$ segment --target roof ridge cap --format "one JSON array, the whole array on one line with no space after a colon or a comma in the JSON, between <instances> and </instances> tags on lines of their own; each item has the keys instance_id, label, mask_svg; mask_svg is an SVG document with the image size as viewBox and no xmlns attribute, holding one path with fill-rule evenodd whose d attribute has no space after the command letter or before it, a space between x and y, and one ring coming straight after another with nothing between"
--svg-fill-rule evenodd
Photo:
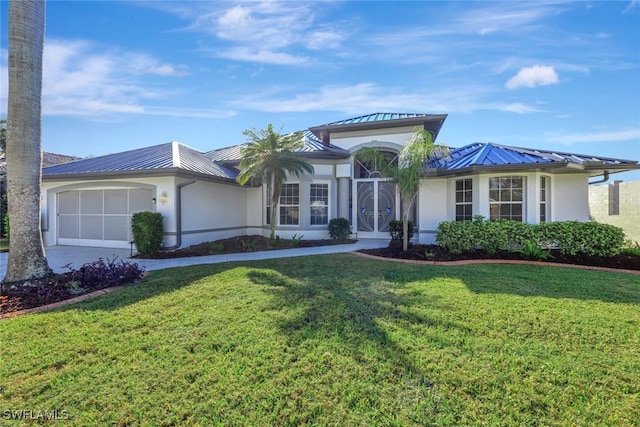
<instances>
[{"instance_id":1,"label":"roof ridge cap","mask_svg":"<svg viewBox=\"0 0 640 427\"><path fill-rule=\"evenodd\" d=\"M177 140L176 142L175 140L171 142L172 150L172 163L174 167L181 168L180 151L180 145L181 145Z\"/></svg>"}]
</instances>

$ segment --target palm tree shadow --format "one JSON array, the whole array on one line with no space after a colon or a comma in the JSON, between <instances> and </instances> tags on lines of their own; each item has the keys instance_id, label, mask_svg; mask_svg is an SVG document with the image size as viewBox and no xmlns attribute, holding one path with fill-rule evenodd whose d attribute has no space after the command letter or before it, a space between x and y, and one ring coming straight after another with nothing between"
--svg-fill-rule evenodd
<instances>
[{"instance_id":1,"label":"palm tree shadow","mask_svg":"<svg viewBox=\"0 0 640 427\"><path fill-rule=\"evenodd\" d=\"M339 263L331 264L326 267L334 272L329 276L313 274L301 265L294 266L274 262L270 269L258 269L250 271L248 276L253 283L265 287L264 292L273 296L272 303L264 310L285 311L289 314L278 325L280 332L286 336L290 345L295 346L329 340L338 340L341 350L358 363L365 365L373 362L384 364L405 384L428 391L434 385L433 374L415 362L411 356L412 349L407 348L407 343L395 338L389 329L398 324L425 325L448 329L462 326L416 313L411 307L428 305L437 310L447 309L439 297L423 295L405 291L406 284L419 279L416 275L403 276L407 279L383 284L365 277L359 280L352 277L347 268L342 275L335 271L340 269ZM327 276L334 280L327 281Z\"/></svg>"}]
</instances>

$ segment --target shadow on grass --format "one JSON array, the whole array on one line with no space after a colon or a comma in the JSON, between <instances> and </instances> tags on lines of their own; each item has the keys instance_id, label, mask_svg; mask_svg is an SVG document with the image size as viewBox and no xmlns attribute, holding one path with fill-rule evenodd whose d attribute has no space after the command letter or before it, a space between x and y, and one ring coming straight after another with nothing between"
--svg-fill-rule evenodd
<instances>
[{"instance_id":1,"label":"shadow on grass","mask_svg":"<svg viewBox=\"0 0 640 427\"><path fill-rule=\"evenodd\" d=\"M411 299L406 296L400 297L382 288L371 289L371 283L381 278L397 287L401 287L410 282L423 281L444 277L460 281L472 292L478 294L508 294L524 296L586 300L599 300L605 302L640 304L640 276L634 275L554 267L494 264L459 266L437 266L403 264L390 261L367 260L350 254L335 254L310 257L287 258L245 262L234 262L174 268L152 271L142 284L128 286L121 290L58 309L63 310L114 310L170 292L174 292L199 280L241 266L259 269L268 268L274 270L278 275L253 272L250 277L255 283L280 286L283 291L273 291L287 306L296 307L303 303L309 304L307 316L311 319L317 319L323 304L337 304L344 307L344 314L360 318L352 324L362 331L376 335L378 331L371 319L380 314L398 316L397 307L411 304ZM287 283L287 278L309 283L302 287L291 288ZM429 319L414 319L419 322Z\"/></svg>"}]
</instances>

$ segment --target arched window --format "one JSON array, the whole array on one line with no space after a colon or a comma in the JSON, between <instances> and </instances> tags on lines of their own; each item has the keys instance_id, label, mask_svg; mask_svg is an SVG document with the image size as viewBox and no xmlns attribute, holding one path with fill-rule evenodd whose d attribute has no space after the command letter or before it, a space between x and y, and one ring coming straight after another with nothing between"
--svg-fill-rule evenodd
<instances>
[{"instance_id":1,"label":"arched window","mask_svg":"<svg viewBox=\"0 0 640 427\"><path fill-rule=\"evenodd\" d=\"M381 173L382 165L378 164L374 164L370 162L364 162L358 159L356 159L354 163L354 178L357 179L380 178L382 177ZM397 165L398 158L397 153L389 151L381 151L380 152L384 157L387 164Z\"/></svg>"}]
</instances>

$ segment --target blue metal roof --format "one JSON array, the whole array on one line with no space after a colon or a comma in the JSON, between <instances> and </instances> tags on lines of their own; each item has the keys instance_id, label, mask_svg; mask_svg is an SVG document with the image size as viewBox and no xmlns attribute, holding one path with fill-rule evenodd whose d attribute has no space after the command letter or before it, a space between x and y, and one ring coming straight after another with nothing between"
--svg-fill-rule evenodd
<instances>
[{"instance_id":1,"label":"blue metal roof","mask_svg":"<svg viewBox=\"0 0 640 427\"><path fill-rule=\"evenodd\" d=\"M463 147L450 150L449 156L445 158L441 157L431 160L425 169L437 169L440 173L461 171L468 168L479 167L487 168L498 167L515 167L522 166L523 169L535 167L576 165L585 168L591 167L600 169L609 167L620 168L628 167L637 168L637 161L626 160L544 150L508 146L490 143L475 143Z\"/></svg>"},{"instance_id":2,"label":"blue metal roof","mask_svg":"<svg viewBox=\"0 0 640 427\"><path fill-rule=\"evenodd\" d=\"M420 118L426 118L435 117L440 115L410 113L409 113L375 113L342 120L326 124L321 126L334 126L352 124L368 123L389 121L392 120L411 119Z\"/></svg>"},{"instance_id":3,"label":"blue metal roof","mask_svg":"<svg viewBox=\"0 0 640 427\"><path fill-rule=\"evenodd\" d=\"M167 169L174 169L222 178L231 180L235 179L236 172L214 163L203 154L196 150L176 142L172 142L154 146L96 157L83 159L59 165L43 168L43 177L51 177L72 174L85 174L115 172L140 172L159 171Z\"/></svg>"}]
</instances>

